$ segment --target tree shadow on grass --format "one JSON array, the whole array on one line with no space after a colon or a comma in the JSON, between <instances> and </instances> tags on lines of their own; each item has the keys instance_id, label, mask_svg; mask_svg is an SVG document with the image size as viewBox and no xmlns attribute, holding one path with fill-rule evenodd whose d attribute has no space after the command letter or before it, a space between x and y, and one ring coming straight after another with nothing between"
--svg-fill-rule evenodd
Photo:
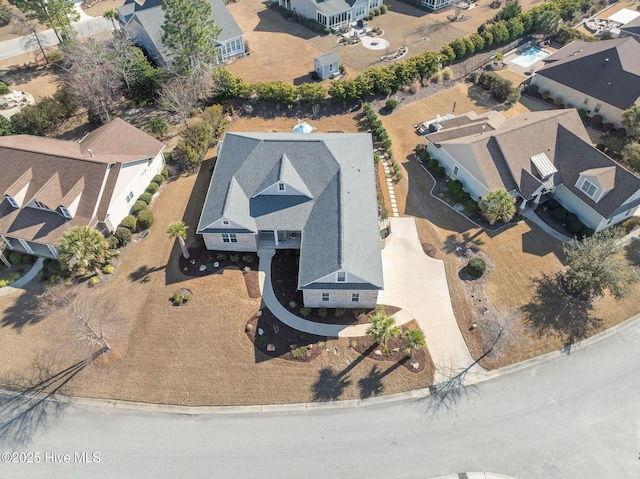
<instances>
[{"instance_id":1,"label":"tree shadow on grass","mask_svg":"<svg viewBox=\"0 0 640 479\"><path fill-rule=\"evenodd\" d=\"M544 275L534 280L535 290L532 300L521 308L524 323L540 337L559 337L563 340L565 352L569 355L572 345L584 339L600 326L603 320L593 316L593 305L589 302L577 300L563 292L559 287L559 275L551 275Z\"/></svg>"},{"instance_id":2,"label":"tree shadow on grass","mask_svg":"<svg viewBox=\"0 0 640 479\"><path fill-rule=\"evenodd\" d=\"M625 256L628 261L637 266L640 265L640 241L635 240L625 247Z\"/></svg>"},{"instance_id":3,"label":"tree shadow on grass","mask_svg":"<svg viewBox=\"0 0 640 479\"><path fill-rule=\"evenodd\" d=\"M10 327L15 330L19 331L26 326L36 324L43 319L42 315L37 313L38 303L37 292L29 288L26 292L22 294L8 307L4 311L0 311L2 318L0 322L0 326L5 327ZM17 295L19 293L12 293Z\"/></svg>"},{"instance_id":4,"label":"tree shadow on grass","mask_svg":"<svg viewBox=\"0 0 640 479\"><path fill-rule=\"evenodd\" d=\"M155 267L151 267L144 265L138 268L134 271L129 274L129 281L139 281L145 283L149 281L149 277L153 272L161 271L166 269L166 265L159 266Z\"/></svg>"},{"instance_id":5,"label":"tree shadow on grass","mask_svg":"<svg viewBox=\"0 0 640 479\"><path fill-rule=\"evenodd\" d=\"M329 367L321 369L317 379L312 386L312 400L318 402L325 402L338 400L343 393L345 389L351 385L351 381L348 375L368 354L372 353L378 345L375 343L370 347L354 361L342 371L338 372Z\"/></svg>"},{"instance_id":6,"label":"tree shadow on grass","mask_svg":"<svg viewBox=\"0 0 640 479\"><path fill-rule=\"evenodd\" d=\"M42 359L38 359L35 366L39 374L39 378L34 381L15 379L3 382L18 390L13 394L0 394L0 443L5 443L14 447L28 445L37 429L44 429L63 412L65 405L56 399L56 394L63 392L68 383L88 365L106 351L98 350L87 360L80 361L58 372L52 372L53 366Z\"/></svg>"},{"instance_id":7,"label":"tree shadow on grass","mask_svg":"<svg viewBox=\"0 0 640 479\"><path fill-rule=\"evenodd\" d=\"M461 234L452 234L448 235L443 244L442 248L445 253L450 254L454 254L461 257L465 257L471 254L477 254L480 248L485 242L481 239L477 237L484 232L482 229L478 229L476 233L472 235L468 232L464 232Z\"/></svg>"},{"instance_id":8,"label":"tree shadow on grass","mask_svg":"<svg viewBox=\"0 0 640 479\"><path fill-rule=\"evenodd\" d=\"M384 386L382 383L382 379L394 371L408 361L411 357L407 356L397 362L383 372L377 364L372 366L368 374L364 377L357 381L361 399L365 399L380 395L384 392Z\"/></svg>"}]
</instances>

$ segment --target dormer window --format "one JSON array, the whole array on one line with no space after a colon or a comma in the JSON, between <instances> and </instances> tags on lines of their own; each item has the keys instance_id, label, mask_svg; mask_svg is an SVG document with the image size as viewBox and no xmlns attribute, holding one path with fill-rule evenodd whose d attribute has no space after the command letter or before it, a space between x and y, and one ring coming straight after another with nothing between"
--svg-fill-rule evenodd
<instances>
[{"instance_id":1,"label":"dormer window","mask_svg":"<svg viewBox=\"0 0 640 479\"><path fill-rule=\"evenodd\" d=\"M342 272L342 271L337 273L337 282L346 282L346 272Z\"/></svg>"},{"instance_id":2,"label":"dormer window","mask_svg":"<svg viewBox=\"0 0 640 479\"><path fill-rule=\"evenodd\" d=\"M35 200L34 203L37 208L44 209L48 209L47 206L39 201Z\"/></svg>"},{"instance_id":3,"label":"dormer window","mask_svg":"<svg viewBox=\"0 0 640 479\"><path fill-rule=\"evenodd\" d=\"M9 195L5 195L5 197L10 205L14 208L18 208L19 206L17 202L10 196Z\"/></svg>"},{"instance_id":4,"label":"dormer window","mask_svg":"<svg viewBox=\"0 0 640 479\"><path fill-rule=\"evenodd\" d=\"M278 190L281 191L285 191L285 184L281 182L279 183L278 184Z\"/></svg>"},{"instance_id":5,"label":"dormer window","mask_svg":"<svg viewBox=\"0 0 640 479\"><path fill-rule=\"evenodd\" d=\"M226 226L227 225L229 225L229 221L228 220L224 220L223 219L222 224Z\"/></svg>"},{"instance_id":6,"label":"dormer window","mask_svg":"<svg viewBox=\"0 0 640 479\"><path fill-rule=\"evenodd\" d=\"M584 179L582 185L580 189L587 195L593 199L598 189L596 185L587 179Z\"/></svg>"},{"instance_id":7,"label":"dormer window","mask_svg":"<svg viewBox=\"0 0 640 479\"><path fill-rule=\"evenodd\" d=\"M71 214L67 208L63 206L61 206L59 207L60 211L65 218L72 219L72 215Z\"/></svg>"}]
</instances>

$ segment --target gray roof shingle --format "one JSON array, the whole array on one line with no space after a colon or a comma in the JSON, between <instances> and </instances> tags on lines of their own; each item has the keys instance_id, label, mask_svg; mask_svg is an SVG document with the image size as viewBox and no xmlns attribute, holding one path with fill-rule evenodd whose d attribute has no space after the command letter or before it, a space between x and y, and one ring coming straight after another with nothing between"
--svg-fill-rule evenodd
<instances>
[{"instance_id":1,"label":"gray roof shingle","mask_svg":"<svg viewBox=\"0 0 640 479\"><path fill-rule=\"evenodd\" d=\"M558 51L544 59L545 66L536 71L536 75L548 78L566 86L621 109L625 110L637 103L640 96L640 43L630 37L596 42L572 42Z\"/></svg>"},{"instance_id":2,"label":"gray roof shingle","mask_svg":"<svg viewBox=\"0 0 640 479\"><path fill-rule=\"evenodd\" d=\"M299 286L302 290L322 278L341 269L378 288L382 288L382 274L371 136L366 134L226 133L209 188L197 232L219 232L210 225L223 218L243 226L253 232L276 229L302 231L301 252L299 270ZM281 180L286 180L303 193L291 195L259 194Z\"/></svg>"}]
</instances>

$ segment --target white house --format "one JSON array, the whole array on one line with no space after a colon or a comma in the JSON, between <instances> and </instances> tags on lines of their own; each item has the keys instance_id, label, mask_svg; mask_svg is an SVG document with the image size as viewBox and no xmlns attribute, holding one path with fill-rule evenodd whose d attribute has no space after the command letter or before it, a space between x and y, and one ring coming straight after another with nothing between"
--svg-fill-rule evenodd
<instances>
[{"instance_id":1,"label":"white house","mask_svg":"<svg viewBox=\"0 0 640 479\"><path fill-rule=\"evenodd\" d=\"M0 191L4 192L0 206L0 237L8 249L48 258L57 258L56 244L69 227L87 225L104 233L113 232L123 218L129 214L134 203L152 180L164 167L163 144L123 120L116 118L85 136L80 142L25 135L0 137Z\"/></svg>"},{"instance_id":2,"label":"white house","mask_svg":"<svg viewBox=\"0 0 640 479\"><path fill-rule=\"evenodd\" d=\"M576 109L532 112L507 119L495 111L480 116L472 112L455 118L440 121L440 130L426 135L428 153L439 161L450 177L461 181L465 190L477 201L493 190L504 189L516 197L519 208L536 207L547 199L553 197L569 211L577 215L584 225L596 231L617 224L635 213L640 203L640 179L593 146Z\"/></svg>"},{"instance_id":3,"label":"white house","mask_svg":"<svg viewBox=\"0 0 640 479\"><path fill-rule=\"evenodd\" d=\"M164 17L161 0L126 0L123 6L117 8L119 24L133 42L145 49L148 55L161 67L171 66L171 56L162 42ZM218 38L212 40L218 51L218 62L223 63L233 56L245 55L243 33L238 24L228 10L223 0L209 0L211 8L211 17L217 27L221 29Z\"/></svg>"},{"instance_id":4,"label":"white house","mask_svg":"<svg viewBox=\"0 0 640 479\"><path fill-rule=\"evenodd\" d=\"M370 11L383 5L383 0L278 0L278 4L283 7L307 18L315 21L328 28L335 27L357 21L368 16Z\"/></svg>"},{"instance_id":5,"label":"white house","mask_svg":"<svg viewBox=\"0 0 640 479\"><path fill-rule=\"evenodd\" d=\"M308 307L330 307L367 308L374 307L383 284L372 141L370 134L226 133L215 167L197 230L209 250L255 252L262 248L300 249L298 289L303 291L304 304Z\"/></svg>"}]
</instances>

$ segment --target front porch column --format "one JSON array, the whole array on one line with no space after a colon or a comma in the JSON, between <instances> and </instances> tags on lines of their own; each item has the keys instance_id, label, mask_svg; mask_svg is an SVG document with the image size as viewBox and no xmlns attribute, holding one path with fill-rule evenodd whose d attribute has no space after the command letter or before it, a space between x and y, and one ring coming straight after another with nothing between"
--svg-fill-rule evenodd
<instances>
[{"instance_id":1,"label":"front porch column","mask_svg":"<svg viewBox=\"0 0 640 479\"><path fill-rule=\"evenodd\" d=\"M542 192L539 192L534 200L533 205L533 209L536 209L538 206L539 205L542 194Z\"/></svg>"},{"instance_id":2,"label":"front porch column","mask_svg":"<svg viewBox=\"0 0 640 479\"><path fill-rule=\"evenodd\" d=\"M276 247L278 244L279 246L278 234L278 230L274 229L274 239Z\"/></svg>"},{"instance_id":3,"label":"front porch column","mask_svg":"<svg viewBox=\"0 0 640 479\"><path fill-rule=\"evenodd\" d=\"M49 244L47 244L47 246L54 259L56 259L58 258L57 249L53 246Z\"/></svg>"},{"instance_id":4,"label":"front porch column","mask_svg":"<svg viewBox=\"0 0 640 479\"><path fill-rule=\"evenodd\" d=\"M525 210L527 201L526 199L523 199L518 209L519 211L519 213L521 213Z\"/></svg>"},{"instance_id":5,"label":"front porch column","mask_svg":"<svg viewBox=\"0 0 640 479\"><path fill-rule=\"evenodd\" d=\"M28 243L22 239L18 238L18 240L23 247L29 254L33 254L33 250L32 249Z\"/></svg>"}]
</instances>

